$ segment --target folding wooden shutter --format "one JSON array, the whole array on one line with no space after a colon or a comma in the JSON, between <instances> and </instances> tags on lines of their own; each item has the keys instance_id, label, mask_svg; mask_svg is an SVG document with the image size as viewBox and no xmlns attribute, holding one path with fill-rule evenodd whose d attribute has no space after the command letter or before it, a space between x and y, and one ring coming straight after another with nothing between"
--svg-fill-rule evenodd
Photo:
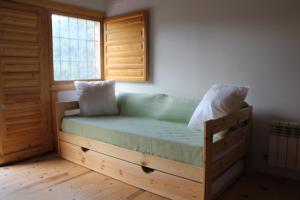
<instances>
[{"instance_id":1,"label":"folding wooden shutter","mask_svg":"<svg viewBox=\"0 0 300 200\"><path fill-rule=\"evenodd\" d=\"M0 101L1 105L0 112L0 164L14 161L30 157L51 150L53 141L50 129L49 78L48 71L48 67L46 59L47 54L46 31L44 24L46 24L46 18L41 9L0 1Z\"/></svg>"},{"instance_id":2,"label":"folding wooden shutter","mask_svg":"<svg viewBox=\"0 0 300 200\"><path fill-rule=\"evenodd\" d=\"M143 12L132 14L105 19L104 24L104 78L108 80L137 81L146 81L147 77L147 14Z\"/></svg>"}]
</instances>

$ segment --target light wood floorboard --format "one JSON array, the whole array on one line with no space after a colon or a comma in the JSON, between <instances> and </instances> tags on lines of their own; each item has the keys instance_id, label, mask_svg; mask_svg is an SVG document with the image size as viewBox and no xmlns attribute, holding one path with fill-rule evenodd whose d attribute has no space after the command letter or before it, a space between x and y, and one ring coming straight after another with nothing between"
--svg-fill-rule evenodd
<instances>
[{"instance_id":1,"label":"light wood floorboard","mask_svg":"<svg viewBox=\"0 0 300 200\"><path fill-rule=\"evenodd\" d=\"M167 200L167 199L118 181L62 159L54 154L50 154L44 156L25 161L7 166L0 167L0 199L11 200L94 200ZM220 198L220 200L283 200L300 200L300 182L270 176L256 173L252 173L243 177L226 192Z\"/></svg>"}]
</instances>

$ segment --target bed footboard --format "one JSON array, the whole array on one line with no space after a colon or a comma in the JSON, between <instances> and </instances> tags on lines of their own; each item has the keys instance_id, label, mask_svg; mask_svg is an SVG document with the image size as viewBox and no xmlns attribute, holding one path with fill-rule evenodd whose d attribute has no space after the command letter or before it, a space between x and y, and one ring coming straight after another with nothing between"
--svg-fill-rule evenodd
<instances>
[{"instance_id":1,"label":"bed footboard","mask_svg":"<svg viewBox=\"0 0 300 200\"><path fill-rule=\"evenodd\" d=\"M218 119L212 120L205 122L204 127L205 142L204 145L204 181L203 179L204 187L204 198L202 199L208 200L213 198L212 193L212 183L214 179L223 174L228 169L237 162L242 159L246 157L249 151L249 140L248 138L250 134L251 124L252 106L244 108L236 112ZM214 141L214 134L220 134L220 132L226 132L220 140Z\"/></svg>"}]
</instances>

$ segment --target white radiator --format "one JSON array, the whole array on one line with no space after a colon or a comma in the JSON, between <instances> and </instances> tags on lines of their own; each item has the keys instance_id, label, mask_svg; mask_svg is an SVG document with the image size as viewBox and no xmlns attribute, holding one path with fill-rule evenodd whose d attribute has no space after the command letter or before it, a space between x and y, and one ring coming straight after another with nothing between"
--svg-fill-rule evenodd
<instances>
[{"instance_id":1,"label":"white radiator","mask_svg":"<svg viewBox=\"0 0 300 200\"><path fill-rule=\"evenodd\" d=\"M271 124L270 145L269 146L269 164L273 166L300 170L300 123L278 122L273 121Z\"/></svg>"}]
</instances>

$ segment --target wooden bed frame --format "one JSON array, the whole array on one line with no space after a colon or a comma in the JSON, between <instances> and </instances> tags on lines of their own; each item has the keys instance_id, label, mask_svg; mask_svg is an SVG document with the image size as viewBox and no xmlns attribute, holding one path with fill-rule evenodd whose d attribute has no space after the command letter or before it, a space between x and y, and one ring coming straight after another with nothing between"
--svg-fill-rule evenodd
<instances>
[{"instance_id":1,"label":"wooden bed frame","mask_svg":"<svg viewBox=\"0 0 300 200\"><path fill-rule=\"evenodd\" d=\"M118 180L170 199L179 200L206 200L213 199L227 188L236 179L241 175L239 174L223 185L216 195L212 196L212 184L215 179L226 172L231 166L242 160L245 164L245 158L249 151L249 139L251 124L252 107L247 107L229 115L221 118L205 122L204 157L203 166L196 166L175 161L156 156L144 154L139 152L130 150L102 142L67 133L61 130L61 123L66 111L70 110L79 109L78 101L57 103L56 110L56 119L58 148L58 152L62 158L66 159ZM221 131L228 129L238 124L242 124L231 133L226 135L220 140L213 142L213 135ZM218 156L222 151L224 155Z\"/></svg>"}]
</instances>

